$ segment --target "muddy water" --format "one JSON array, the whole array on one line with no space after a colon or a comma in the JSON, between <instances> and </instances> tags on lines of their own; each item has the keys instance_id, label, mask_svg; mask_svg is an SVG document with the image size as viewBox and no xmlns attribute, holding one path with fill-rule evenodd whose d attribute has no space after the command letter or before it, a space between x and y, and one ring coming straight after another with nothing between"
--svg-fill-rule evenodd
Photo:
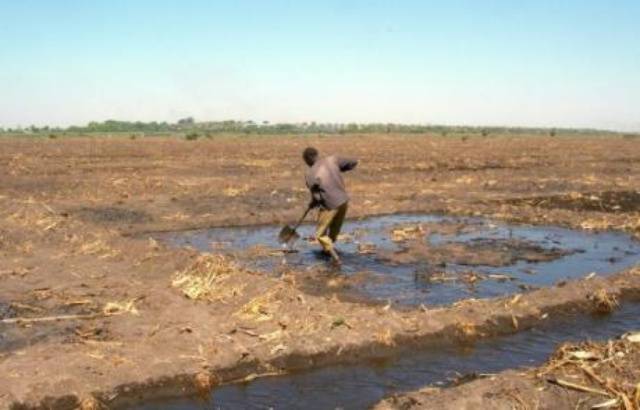
<instances>
[{"instance_id":1,"label":"muddy water","mask_svg":"<svg viewBox=\"0 0 640 410\"><path fill-rule=\"evenodd\" d=\"M301 237L292 247L295 253L284 253L276 238L281 226L224 228L161 234L155 237L176 246L191 246L206 251L223 251L239 253L240 259L251 267L275 274L290 269L310 273L308 287L317 290L340 291L379 301L388 301L408 305L444 305L469 297L482 298L499 296L556 283L561 280L581 277L593 272L604 275L622 270L640 262L640 243L624 234L611 232L593 233L553 227L510 225L479 218L459 218L429 215L389 215L346 222L338 247L344 261L338 272L318 253L318 245L308 239L313 233L313 225L302 226L299 230ZM330 288L327 284L334 284L340 279L338 288Z\"/></svg>"},{"instance_id":2,"label":"muddy water","mask_svg":"<svg viewBox=\"0 0 640 410\"><path fill-rule=\"evenodd\" d=\"M347 366L336 366L284 376L259 379L249 383L224 386L213 390L209 404L195 398L185 398L168 401L147 403L135 408L139 410L162 409L180 410L213 409L365 409L392 393L417 389L430 384L441 386L451 384L452 380L462 375L492 373L507 369L540 364L549 356L558 344L564 341L603 340L618 336L628 331L640 329L640 303L628 303L608 317L580 316L569 316L558 318L551 324L544 325L509 336L485 340L472 347L444 347L437 350L414 352L380 363L370 363Z\"/></svg>"}]
</instances>

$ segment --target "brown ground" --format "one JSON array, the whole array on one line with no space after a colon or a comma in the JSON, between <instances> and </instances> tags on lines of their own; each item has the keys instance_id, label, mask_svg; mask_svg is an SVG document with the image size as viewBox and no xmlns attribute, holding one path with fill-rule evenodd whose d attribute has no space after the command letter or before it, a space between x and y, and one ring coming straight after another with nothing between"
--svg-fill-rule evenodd
<instances>
[{"instance_id":1,"label":"brown ground","mask_svg":"<svg viewBox=\"0 0 640 410\"><path fill-rule=\"evenodd\" d=\"M551 223L588 229L613 228L640 235L640 216L635 198L640 187L640 140L609 138L473 138L464 140L435 137L394 135L337 137L226 137L212 140L136 139L0 140L0 319L0 406L16 403L71 408L92 395L115 407L143 391L155 395L194 391L194 375L210 384L391 352L414 342L427 343L514 331L544 319L544 313L559 309L593 309L592 294L599 288L621 299L640 291L640 275L633 270L605 280L597 278L528 293L517 299L463 302L450 309L406 311L344 302L330 296L304 293L295 271L278 279L229 268L229 261L199 255L194 251L169 249L149 239L145 232L225 225L290 222L309 200L302 183L300 151L310 143L324 151L350 154L363 160L359 168L348 176L352 216L411 211L474 214L535 223ZM188 299L173 284L176 272L204 271L214 274L215 292L204 296L208 301ZM60 320L40 321L63 315L77 315ZM15 318L40 318L34 322Z\"/></svg>"},{"instance_id":2,"label":"brown ground","mask_svg":"<svg viewBox=\"0 0 640 410\"><path fill-rule=\"evenodd\" d=\"M519 261L525 261L533 263L549 261L560 258L571 253L571 251L557 248L547 249L533 242L520 239L506 239L484 238L480 240L462 243L449 243L434 245L425 239L423 235L407 240L399 250L377 251L377 258L392 263L414 263L418 261L427 262L435 267L442 266L451 263L468 266L485 266L500 267L514 264Z\"/></svg>"},{"instance_id":3,"label":"brown ground","mask_svg":"<svg viewBox=\"0 0 640 410\"><path fill-rule=\"evenodd\" d=\"M473 381L456 387L445 389L430 387L414 392L394 396L384 400L373 408L379 410L458 409L585 409L600 408L615 409L619 408L632 410L640 408L640 333L635 333L618 340L612 340L606 343L568 343L560 346L546 364L538 368L518 371L510 370L497 375Z\"/></svg>"}]
</instances>

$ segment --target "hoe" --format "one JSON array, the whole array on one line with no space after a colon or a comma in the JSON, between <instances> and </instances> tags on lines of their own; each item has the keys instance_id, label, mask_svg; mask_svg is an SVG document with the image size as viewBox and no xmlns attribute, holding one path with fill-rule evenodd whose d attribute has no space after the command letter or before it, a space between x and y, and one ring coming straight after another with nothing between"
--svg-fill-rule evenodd
<instances>
[{"instance_id":1,"label":"hoe","mask_svg":"<svg viewBox=\"0 0 640 410\"><path fill-rule=\"evenodd\" d=\"M282 228L278 236L280 243L284 244L288 244L298 239L300 237L296 231L301 224L304 220L309 212L312 208L307 206L307 208L302 216L298 221L293 227L287 225Z\"/></svg>"}]
</instances>

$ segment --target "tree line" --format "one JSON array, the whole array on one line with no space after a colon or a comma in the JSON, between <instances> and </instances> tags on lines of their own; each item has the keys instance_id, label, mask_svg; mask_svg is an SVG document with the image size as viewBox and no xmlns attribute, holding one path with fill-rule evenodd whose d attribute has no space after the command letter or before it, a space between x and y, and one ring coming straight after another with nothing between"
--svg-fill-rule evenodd
<instances>
[{"instance_id":1,"label":"tree line","mask_svg":"<svg viewBox=\"0 0 640 410\"><path fill-rule=\"evenodd\" d=\"M278 123L228 120L224 121L206 121L196 122L191 116L181 119L174 123L164 122L151 122L108 120L101 122L91 122L84 126L54 127L45 126L41 127L32 126L24 128L4 129L0 127L0 133L23 133L28 134L51 133L140 133L147 134L170 133L183 133L191 135L199 134L208 135L218 133L274 134L324 134L385 133L426 133L437 134L445 136L449 134L478 134L484 136L510 134L537 134L554 136L558 134L615 134L615 132L589 129L517 127L489 127L432 125L385 123L322 123L312 122L290 123Z\"/></svg>"}]
</instances>

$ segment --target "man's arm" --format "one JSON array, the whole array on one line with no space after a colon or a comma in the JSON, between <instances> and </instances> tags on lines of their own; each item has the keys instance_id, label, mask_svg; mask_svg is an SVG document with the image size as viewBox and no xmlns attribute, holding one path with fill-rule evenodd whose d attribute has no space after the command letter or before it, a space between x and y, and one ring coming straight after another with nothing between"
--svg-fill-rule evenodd
<instances>
[{"instance_id":1,"label":"man's arm","mask_svg":"<svg viewBox=\"0 0 640 410\"><path fill-rule=\"evenodd\" d=\"M339 157L337 158L338 166L341 172L344 172L352 170L357 166L359 161L357 159L347 158L343 158Z\"/></svg>"},{"instance_id":2,"label":"man's arm","mask_svg":"<svg viewBox=\"0 0 640 410\"><path fill-rule=\"evenodd\" d=\"M321 189L320 186L320 182L318 178L312 179L308 176L307 176L305 181L308 188L310 192L311 198L310 203L309 201L308 207L312 209L317 207L321 205L322 203L320 196Z\"/></svg>"}]
</instances>

